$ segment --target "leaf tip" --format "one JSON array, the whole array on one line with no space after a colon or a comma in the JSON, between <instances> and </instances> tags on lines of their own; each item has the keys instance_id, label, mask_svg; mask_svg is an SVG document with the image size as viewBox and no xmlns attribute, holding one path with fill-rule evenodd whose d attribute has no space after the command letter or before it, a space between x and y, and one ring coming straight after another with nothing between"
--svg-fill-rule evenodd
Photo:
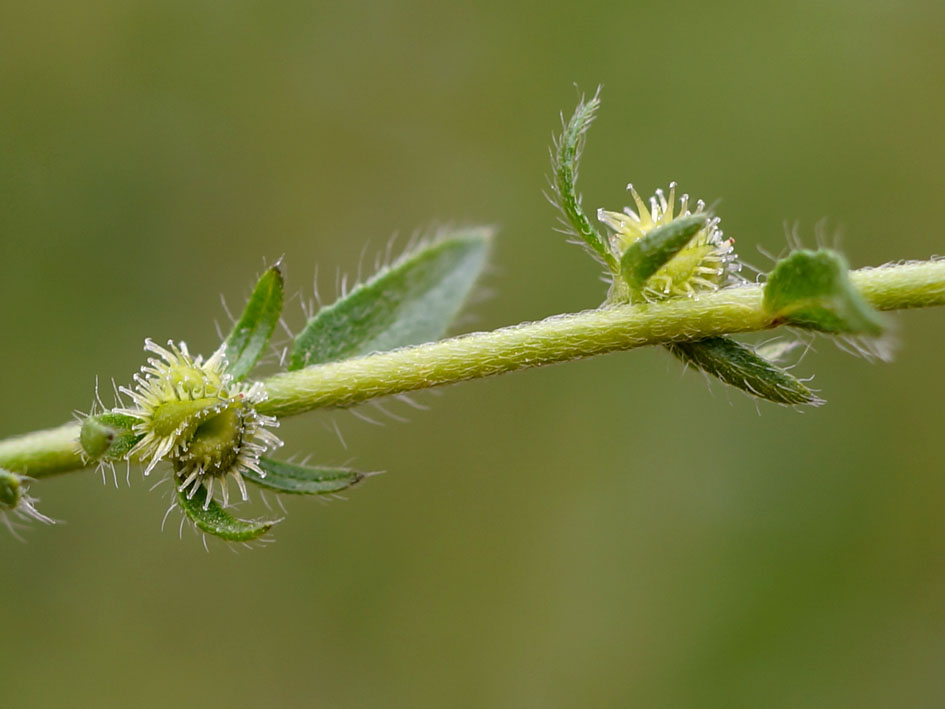
<instances>
[{"instance_id":1,"label":"leaf tip","mask_svg":"<svg viewBox=\"0 0 945 709\"><path fill-rule=\"evenodd\" d=\"M841 253L826 249L814 251L803 249L794 252L777 263L769 275L764 288L763 305L771 315L787 324L837 334L841 333L877 337L886 330L887 320L868 304L849 279L847 262Z\"/></svg>"}]
</instances>

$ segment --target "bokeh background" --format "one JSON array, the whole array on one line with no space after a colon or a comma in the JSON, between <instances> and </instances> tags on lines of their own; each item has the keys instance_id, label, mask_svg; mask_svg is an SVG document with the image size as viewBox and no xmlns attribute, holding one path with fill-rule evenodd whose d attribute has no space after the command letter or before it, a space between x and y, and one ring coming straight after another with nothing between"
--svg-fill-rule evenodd
<instances>
[{"instance_id":1,"label":"bokeh background","mask_svg":"<svg viewBox=\"0 0 945 709\"><path fill-rule=\"evenodd\" d=\"M26 544L0 537L3 707L585 707L589 706L732 707L942 706L945 699L945 455L941 447L945 311L896 316L899 351L893 364L870 364L819 340L800 364L829 402L805 413L757 403L688 372L657 348L455 386L418 397L432 411L390 407L411 422L371 426L346 412L302 415L281 428L289 452L386 472L338 501L292 500L272 546L239 553L160 524L169 493L132 470L132 487L104 485L93 471L35 484L42 510L67 524L28 530ZM0 430L5 435L58 424L90 406L95 380L127 382L142 360L142 340L184 339L198 352L216 347L221 294L235 311L264 265L284 255L290 291L309 299L317 264L323 296L335 292L335 272L354 272L366 244L368 260L391 239L449 224L491 223L499 228L490 273L463 329L485 329L597 305L604 295L595 263L553 231L555 215L543 197L550 137L581 92L603 84L603 108L585 153L581 185L588 207L622 207L628 180L647 193L675 178L684 190L713 202L744 258L764 270L794 227L804 242L839 243L855 266L941 254L945 151L945 6L937 0L854 0L818 2L207 2L99 0L0 4L0 332ZM286 309L293 327L303 322L298 297Z\"/></svg>"}]
</instances>

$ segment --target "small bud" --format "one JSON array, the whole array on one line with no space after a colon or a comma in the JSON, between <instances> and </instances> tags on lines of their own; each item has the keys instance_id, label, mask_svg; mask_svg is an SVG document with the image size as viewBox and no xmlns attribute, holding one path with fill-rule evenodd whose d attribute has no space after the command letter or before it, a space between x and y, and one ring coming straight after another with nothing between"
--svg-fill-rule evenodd
<instances>
[{"instance_id":1,"label":"small bud","mask_svg":"<svg viewBox=\"0 0 945 709\"><path fill-rule=\"evenodd\" d=\"M85 454L92 460L116 461L125 459L128 453L138 442L142 436L134 431L134 427L140 420L128 415L112 412L88 416L82 423L79 440Z\"/></svg>"},{"instance_id":2,"label":"small bud","mask_svg":"<svg viewBox=\"0 0 945 709\"><path fill-rule=\"evenodd\" d=\"M661 269L667 266L682 251L686 249L691 240L706 228L707 218L702 214L680 217L653 229L645 235L628 246L621 258L621 274L632 293L642 296L644 287L651 278Z\"/></svg>"},{"instance_id":3,"label":"small bud","mask_svg":"<svg viewBox=\"0 0 945 709\"><path fill-rule=\"evenodd\" d=\"M37 520L46 524L54 524L55 520L44 515L37 510L35 506L38 500L28 495L27 477L0 468L0 519L13 535L19 538L15 525L10 516L15 516L24 521L31 519Z\"/></svg>"},{"instance_id":4,"label":"small bud","mask_svg":"<svg viewBox=\"0 0 945 709\"><path fill-rule=\"evenodd\" d=\"M622 212L598 210L598 219L612 230L610 246L621 269L615 273L615 287L612 292L611 302L640 301L653 301L713 291L738 280L739 266L731 238L724 241L722 232L718 227L720 220L706 213L704 202L698 201L694 211L690 211L688 194L681 197L677 209L675 183L670 183L668 196L659 189L648 206L632 185L627 186L637 210L628 207Z\"/></svg>"},{"instance_id":5,"label":"small bud","mask_svg":"<svg viewBox=\"0 0 945 709\"><path fill-rule=\"evenodd\" d=\"M130 442L126 426L132 420L131 430L137 439L124 455L144 462L146 476L160 462L166 460L172 464L178 489L192 499L203 486L208 493L202 498L205 510L210 507L215 483L220 483L224 507L229 503L227 478L235 479L244 500L248 498L242 474L249 470L265 477L259 466L259 455L282 444L267 428L279 425L274 417L260 415L254 406L266 398L266 391L260 383L249 385L236 382L230 373L222 346L207 360L191 356L185 344L169 342L165 349L148 340L144 348L161 358L150 358L136 378L136 387L119 389L133 399L136 408L118 409L110 413L125 417L119 421L102 421L100 417L91 417L83 446L96 450Z\"/></svg>"}]
</instances>

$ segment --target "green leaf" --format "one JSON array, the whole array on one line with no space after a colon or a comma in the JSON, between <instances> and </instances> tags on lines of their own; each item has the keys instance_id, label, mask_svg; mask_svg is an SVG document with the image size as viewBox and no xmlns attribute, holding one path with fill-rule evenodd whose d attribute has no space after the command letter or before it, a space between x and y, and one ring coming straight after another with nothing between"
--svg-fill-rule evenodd
<instances>
[{"instance_id":1,"label":"green leaf","mask_svg":"<svg viewBox=\"0 0 945 709\"><path fill-rule=\"evenodd\" d=\"M281 462L261 457L259 465L267 475L262 477L254 471L248 469L242 472L244 478L258 485L281 493L300 494L327 494L339 492L353 486L363 480L366 474L342 468L329 468L311 467Z\"/></svg>"},{"instance_id":2,"label":"green leaf","mask_svg":"<svg viewBox=\"0 0 945 709\"><path fill-rule=\"evenodd\" d=\"M674 355L684 362L691 364L731 385L760 398L780 404L793 405L807 404L818 405L824 402L787 371L758 355L750 348L726 337L711 337L699 340L672 343L666 346Z\"/></svg>"},{"instance_id":3,"label":"green leaf","mask_svg":"<svg viewBox=\"0 0 945 709\"><path fill-rule=\"evenodd\" d=\"M679 217L666 224L654 229L630 245L621 257L620 265L622 277L633 293L639 294L648 280L690 242L706 225L708 215L702 214Z\"/></svg>"},{"instance_id":4,"label":"green leaf","mask_svg":"<svg viewBox=\"0 0 945 709\"><path fill-rule=\"evenodd\" d=\"M778 262L770 274L764 289L764 308L786 324L829 332L861 334L876 336L881 334L884 328L884 320L862 297L849 280L847 263L840 253L824 249L816 251L798 250Z\"/></svg>"},{"instance_id":5,"label":"green leaf","mask_svg":"<svg viewBox=\"0 0 945 709\"><path fill-rule=\"evenodd\" d=\"M246 542L254 540L266 533L278 520L270 521L244 521L230 516L215 500L211 499L205 510L204 506L207 502L207 494L205 488L201 485L196 488L192 497L188 498L189 490L177 491L178 504L190 520L202 531L230 542Z\"/></svg>"},{"instance_id":6,"label":"green leaf","mask_svg":"<svg viewBox=\"0 0 945 709\"><path fill-rule=\"evenodd\" d=\"M599 90L593 97L586 101L582 98L569 121L563 126L562 133L554 141L552 159L553 179L551 183L552 194L551 201L559 208L567 225L573 229L573 233L583 241L593 256L599 259L613 271L617 271L617 263L614 254L610 251L608 243L595 228L583 210L581 197L576 190L579 164L588 130L600 105Z\"/></svg>"},{"instance_id":7,"label":"green leaf","mask_svg":"<svg viewBox=\"0 0 945 709\"><path fill-rule=\"evenodd\" d=\"M79 438L80 443L85 453L94 460L102 458L113 460L123 459L126 455L140 440L144 436L133 430L134 425L138 423L139 419L123 414L111 412L88 416L82 423Z\"/></svg>"},{"instance_id":8,"label":"green leaf","mask_svg":"<svg viewBox=\"0 0 945 709\"><path fill-rule=\"evenodd\" d=\"M295 339L289 365L289 370L432 341L441 337L460 309L485 264L491 235L489 229L479 228L457 233L447 238L442 238L405 255L334 303L321 309L308 323Z\"/></svg>"},{"instance_id":9,"label":"green leaf","mask_svg":"<svg viewBox=\"0 0 945 709\"><path fill-rule=\"evenodd\" d=\"M278 266L272 266L260 277L240 318L225 341L225 353L228 364L227 371L237 380L244 378L253 368L267 346L281 314L283 302L283 278Z\"/></svg>"}]
</instances>

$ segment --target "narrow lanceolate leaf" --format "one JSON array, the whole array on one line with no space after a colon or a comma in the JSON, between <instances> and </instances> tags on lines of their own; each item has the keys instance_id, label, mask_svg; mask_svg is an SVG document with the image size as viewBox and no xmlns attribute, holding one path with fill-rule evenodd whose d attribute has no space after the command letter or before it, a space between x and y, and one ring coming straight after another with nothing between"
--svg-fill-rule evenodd
<instances>
[{"instance_id":1,"label":"narrow lanceolate leaf","mask_svg":"<svg viewBox=\"0 0 945 709\"><path fill-rule=\"evenodd\" d=\"M631 244L621 257L620 267L622 276L633 293L640 293L648 280L690 242L706 225L708 215L702 214L679 217L664 225L654 229Z\"/></svg>"},{"instance_id":2,"label":"narrow lanceolate leaf","mask_svg":"<svg viewBox=\"0 0 945 709\"><path fill-rule=\"evenodd\" d=\"M485 264L491 235L489 229L477 228L456 233L446 238L441 238L405 255L329 306L322 308L296 337L288 369L295 370L309 366L432 341L441 338L462 306Z\"/></svg>"},{"instance_id":3,"label":"narrow lanceolate leaf","mask_svg":"<svg viewBox=\"0 0 945 709\"><path fill-rule=\"evenodd\" d=\"M570 120L564 125L561 135L554 140L552 159L553 176L551 186L553 192L552 201L561 211L564 219L575 235L582 240L593 255L615 272L617 268L616 259L610 250L607 242L595 228L583 209L580 196L576 189L579 164L587 132L600 105L599 92L589 100L580 102Z\"/></svg>"},{"instance_id":4,"label":"narrow lanceolate leaf","mask_svg":"<svg viewBox=\"0 0 945 709\"><path fill-rule=\"evenodd\" d=\"M198 486L192 497L188 498L189 490L177 491L178 504L190 520L202 531L230 542L246 542L254 540L266 533L278 520L270 521L246 521L234 518L212 499L204 510L204 506L207 502L207 494L204 486Z\"/></svg>"},{"instance_id":5,"label":"narrow lanceolate leaf","mask_svg":"<svg viewBox=\"0 0 945 709\"><path fill-rule=\"evenodd\" d=\"M778 262L768 278L764 291L764 308L786 324L834 333L847 333L877 336L883 332L884 320L862 297L849 280L846 260L839 253L828 250L798 250Z\"/></svg>"},{"instance_id":6,"label":"narrow lanceolate leaf","mask_svg":"<svg viewBox=\"0 0 945 709\"><path fill-rule=\"evenodd\" d=\"M682 361L695 366L727 383L755 396L780 404L793 405L807 404L818 405L824 402L787 371L758 355L750 348L726 337L711 337L702 340L672 343L666 347Z\"/></svg>"},{"instance_id":7,"label":"narrow lanceolate leaf","mask_svg":"<svg viewBox=\"0 0 945 709\"><path fill-rule=\"evenodd\" d=\"M283 302L283 278L278 266L272 266L260 277L240 318L225 341L225 353L228 364L227 371L237 380L244 378L251 371L266 348L281 314Z\"/></svg>"},{"instance_id":8,"label":"narrow lanceolate leaf","mask_svg":"<svg viewBox=\"0 0 945 709\"><path fill-rule=\"evenodd\" d=\"M144 435L133 431L134 425L138 423L139 419L123 414L111 412L88 416L82 423L79 436L80 445L87 456L92 459L122 460Z\"/></svg>"},{"instance_id":9,"label":"narrow lanceolate leaf","mask_svg":"<svg viewBox=\"0 0 945 709\"><path fill-rule=\"evenodd\" d=\"M313 494L318 495L336 493L351 487L363 480L366 474L343 468L335 468L313 467L281 462L261 457L259 465L266 474L263 478L257 473L248 469L242 472L243 477L260 486L280 493L299 494Z\"/></svg>"}]
</instances>

